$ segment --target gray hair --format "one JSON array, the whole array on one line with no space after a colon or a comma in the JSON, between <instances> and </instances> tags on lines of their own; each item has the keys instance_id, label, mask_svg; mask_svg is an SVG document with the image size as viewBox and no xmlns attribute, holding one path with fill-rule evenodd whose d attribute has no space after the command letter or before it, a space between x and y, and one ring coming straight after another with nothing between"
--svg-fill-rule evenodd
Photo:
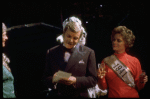
<instances>
[{"instance_id":1,"label":"gray hair","mask_svg":"<svg viewBox=\"0 0 150 99\"><path fill-rule=\"evenodd\" d=\"M62 23L63 27L63 32L64 30L68 24L73 22L76 23L77 27L81 29L82 23L79 19L73 16L71 17L70 17L64 20L63 25Z\"/></svg>"},{"instance_id":2,"label":"gray hair","mask_svg":"<svg viewBox=\"0 0 150 99\"><path fill-rule=\"evenodd\" d=\"M62 25L63 25L63 32L64 34L67 30L68 29L69 29L74 32L76 33L77 32L81 31L81 35L79 41L80 44L85 45L86 43L87 32L85 30L82 25L82 22L77 18L73 16L71 17L70 17L65 20L64 21ZM56 41L61 42L59 43L63 43L63 34L59 35L56 39Z\"/></svg>"},{"instance_id":3,"label":"gray hair","mask_svg":"<svg viewBox=\"0 0 150 99\"><path fill-rule=\"evenodd\" d=\"M63 26L63 33L65 33L68 29L75 33L79 32L80 30L81 32L80 38L81 37L83 32L82 31L82 25L81 21L77 18L73 16L74 17L70 17L65 20L64 19Z\"/></svg>"},{"instance_id":4,"label":"gray hair","mask_svg":"<svg viewBox=\"0 0 150 99\"><path fill-rule=\"evenodd\" d=\"M86 40L87 34L85 30L84 29L83 27L83 35L80 37L79 42L81 45L85 45L86 44ZM58 42L61 43L63 43L64 39L63 41L63 34L62 34L60 35L56 38L57 43Z\"/></svg>"}]
</instances>

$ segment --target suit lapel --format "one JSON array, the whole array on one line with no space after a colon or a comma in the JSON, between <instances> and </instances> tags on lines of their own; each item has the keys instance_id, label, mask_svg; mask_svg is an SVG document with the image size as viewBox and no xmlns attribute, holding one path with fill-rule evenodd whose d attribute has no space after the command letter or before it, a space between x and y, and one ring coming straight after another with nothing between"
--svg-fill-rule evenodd
<instances>
[{"instance_id":1,"label":"suit lapel","mask_svg":"<svg viewBox=\"0 0 150 99\"><path fill-rule=\"evenodd\" d=\"M64 56L63 45L60 45L58 49L59 50L57 54L57 56L60 56L55 59L58 61L56 61L58 65L58 70L62 68L64 63ZM55 68L57 66L56 64Z\"/></svg>"},{"instance_id":2,"label":"suit lapel","mask_svg":"<svg viewBox=\"0 0 150 99\"><path fill-rule=\"evenodd\" d=\"M82 46L80 46L79 42L76 46L74 51L69 59L69 60L66 67L65 71L67 71L73 66L77 63L80 61L78 60L81 60L83 56L84 52L83 54L82 49L83 51Z\"/></svg>"}]
</instances>

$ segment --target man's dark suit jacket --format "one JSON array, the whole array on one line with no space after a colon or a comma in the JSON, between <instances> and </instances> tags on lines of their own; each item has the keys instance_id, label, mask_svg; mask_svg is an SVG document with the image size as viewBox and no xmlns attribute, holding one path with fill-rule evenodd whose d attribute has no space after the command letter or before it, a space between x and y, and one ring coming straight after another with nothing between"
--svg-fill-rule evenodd
<instances>
[{"instance_id":1,"label":"man's dark suit jacket","mask_svg":"<svg viewBox=\"0 0 150 99\"><path fill-rule=\"evenodd\" d=\"M73 74L71 75L76 77L76 85L75 87L71 85L70 86L64 85L58 83L57 86L58 91L58 95L76 97L80 96L83 97L88 97L87 87L88 88L93 87L96 85L97 81L96 65L95 52L91 49L85 46L81 45L78 43L74 49L74 50L68 61L68 62L64 71ZM54 74L59 70L61 70L61 68L64 64L64 57L63 46L61 45L59 45L52 48L47 51L46 60L46 66L43 77L44 79L44 84L49 88L53 88L52 79Z\"/></svg>"}]
</instances>

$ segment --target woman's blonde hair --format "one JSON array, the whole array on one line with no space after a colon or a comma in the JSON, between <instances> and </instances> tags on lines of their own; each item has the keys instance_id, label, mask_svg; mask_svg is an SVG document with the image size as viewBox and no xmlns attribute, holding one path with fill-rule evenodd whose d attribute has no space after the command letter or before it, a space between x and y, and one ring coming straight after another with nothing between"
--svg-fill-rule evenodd
<instances>
[{"instance_id":1,"label":"woman's blonde hair","mask_svg":"<svg viewBox=\"0 0 150 99\"><path fill-rule=\"evenodd\" d=\"M7 30L7 28L5 24L3 22L2 25L2 33L6 32Z\"/></svg>"},{"instance_id":2,"label":"woman's blonde hair","mask_svg":"<svg viewBox=\"0 0 150 99\"><path fill-rule=\"evenodd\" d=\"M125 26L119 26L115 28L114 28L112 32L111 39L112 41L113 39L115 34L119 34L118 33L122 35L123 39L125 42L126 49L128 49L132 47L134 43L135 39L135 37L132 31L132 30L129 29Z\"/></svg>"}]
</instances>

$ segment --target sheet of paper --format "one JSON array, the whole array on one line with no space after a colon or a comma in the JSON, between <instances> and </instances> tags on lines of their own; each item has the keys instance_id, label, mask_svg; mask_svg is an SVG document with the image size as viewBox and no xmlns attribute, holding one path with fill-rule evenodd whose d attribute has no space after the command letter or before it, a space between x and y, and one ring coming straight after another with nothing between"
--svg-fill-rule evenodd
<instances>
[{"instance_id":1,"label":"sheet of paper","mask_svg":"<svg viewBox=\"0 0 150 99\"><path fill-rule=\"evenodd\" d=\"M56 74L58 74L53 78L52 82L57 82L61 79L59 78L68 78L73 74L69 73L59 70Z\"/></svg>"}]
</instances>

